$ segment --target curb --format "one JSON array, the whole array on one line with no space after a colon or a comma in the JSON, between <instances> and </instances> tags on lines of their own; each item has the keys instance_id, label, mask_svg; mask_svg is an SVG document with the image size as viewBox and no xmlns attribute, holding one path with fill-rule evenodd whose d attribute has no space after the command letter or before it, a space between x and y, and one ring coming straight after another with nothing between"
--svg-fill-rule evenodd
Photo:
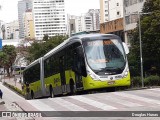
<instances>
[{"instance_id":1,"label":"curb","mask_svg":"<svg viewBox=\"0 0 160 120\"><path fill-rule=\"evenodd\" d=\"M8 86L9 85L10 85L13 86L13 85L10 84L6 82L6 83L5 85L4 82L3 85L9 89L17 94L22 97L25 98L25 96L23 96L23 95L19 93L15 90ZM18 89L20 88L15 87ZM8 84L7 86L6 84Z\"/></svg>"}]
</instances>

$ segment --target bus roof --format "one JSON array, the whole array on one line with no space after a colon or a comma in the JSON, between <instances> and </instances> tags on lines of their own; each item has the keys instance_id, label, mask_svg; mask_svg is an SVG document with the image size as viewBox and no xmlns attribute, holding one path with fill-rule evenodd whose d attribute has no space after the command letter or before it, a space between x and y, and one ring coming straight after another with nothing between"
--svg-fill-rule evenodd
<instances>
[{"instance_id":1,"label":"bus roof","mask_svg":"<svg viewBox=\"0 0 160 120\"><path fill-rule=\"evenodd\" d=\"M93 33L89 34L85 34L73 36L69 39L75 39L76 38L80 39L90 37L112 37L110 36L115 37L119 37L117 35L113 34L106 34L96 33Z\"/></svg>"},{"instance_id":2,"label":"bus roof","mask_svg":"<svg viewBox=\"0 0 160 120\"><path fill-rule=\"evenodd\" d=\"M40 59L41 59L43 58L39 58L37 59L28 65L24 70L25 71L31 67L38 63L40 63Z\"/></svg>"},{"instance_id":3,"label":"bus roof","mask_svg":"<svg viewBox=\"0 0 160 120\"><path fill-rule=\"evenodd\" d=\"M111 34L104 34L96 33L92 33L90 34L86 34L76 35L69 38L56 47L54 48L43 56L45 60L47 58L54 53L59 49L64 46L68 43L72 41L74 38L74 40L77 39L87 38L90 37L88 38L95 37L119 37L117 35Z\"/></svg>"}]
</instances>

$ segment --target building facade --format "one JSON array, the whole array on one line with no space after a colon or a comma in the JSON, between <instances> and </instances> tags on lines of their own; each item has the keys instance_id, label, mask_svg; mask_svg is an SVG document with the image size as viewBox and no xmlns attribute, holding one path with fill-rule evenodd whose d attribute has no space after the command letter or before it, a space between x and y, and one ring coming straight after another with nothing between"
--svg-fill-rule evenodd
<instances>
[{"instance_id":1,"label":"building facade","mask_svg":"<svg viewBox=\"0 0 160 120\"><path fill-rule=\"evenodd\" d=\"M4 38L7 39L19 39L19 22L17 21L12 21L14 22L7 23L3 25L5 29L5 34L4 32L5 36Z\"/></svg>"},{"instance_id":2,"label":"building facade","mask_svg":"<svg viewBox=\"0 0 160 120\"><path fill-rule=\"evenodd\" d=\"M101 21L100 28L100 32L106 34L115 34L121 37L122 41L126 41L124 39L124 29L123 12L124 12L123 9L124 9L123 6L123 0L100 0L100 13Z\"/></svg>"},{"instance_id":3,"label":"building facade","mask_svg":"<svg viewBox=\"0 0 160 120\"><path fill-rule=\"evenodd\" d=\"M100 23L102 23L115 20L116 19L122 18L123 16L123 0L100 0L100 13L101 19Z\"/></svg>"},{"instance_id":4,"label":"building facade","mask_svg":"<svg viewBox=\"0 0 160 120\"><path fill-rule=\"evenodd\" d=\"M32 10L30 9L31 10L27 10L24 14L24 28L25 38L30 40L35 38L35 34L34 31L35 33L34 28L34 23L33 19Z\"/></svg>"},{"instance_id":5,"label":"building facade","mask_svg":"<svg viewBox=\"0 0 160 120\"><path fill-rule=\"evenodd\" d=\"M98 9L90 9L87 13L83 14L80 16L75 16L71 15L70 17L68 14L68 23L69 35L70 35L83 32L87 32L96 31L100 29L100 10Z\"/></svg>"},{"instance_id":6,"label":"building facade","mask_svg":"<svg viewBox=\"0 0 160 120\"><path fill-rule=\"evenodd\" d=\"M91 16L92 18L92 22L93 30L100 30L100 9L90 9L87 14Z\"/></svg>"},{"instance_id":7,"label":"building facade","mask_svg":"<svg viewBox=\"0 0 160 120\"><path fill-rule=\"evenodd\" d=\"M2 29L1 30L2 26L2 21L0 19L0 38L2 39L3 38Z\"/></svg>"},{"instance_id":8,"label":"building facade","mask_svg":"<svg viewBox=\"0 0 160 120\"><path fill-rule=\"evenodd\" d=\"M138 15L140 11L141 13L145 0L124 0L124 19L125 17L124 21L125 27L124 29L125 33L125 39L126 41L124 42L128 43L129 46L130 44L130 31L137 27Z\"/></svg>"},{"instance_id":9,"label":"building facade","mask_svg":"<svg viewBox=\"0 0 160 120\"><path fill-rule=\"evenodd\" d=\"M64 0L33 0L33 10L32 8L33 14L34 23L35 33L35 39L40 40L42 40L44 36L46 34L51 37L57 35L66 35L66 26L65 9L65 4Z\"/></svg>"},{"instance_id":10,"label":"building facade","mask_svg":"<svg viewBox=\"0 0 160 120\"><path fill-rule=\"evenodd\" d=\"M71 34L78 33L76 32L81 32L82 30L81 17L79 16L69 15L67 16L68 18L68 35L71 36Z\"/></svg>"},{"instance_id":11,"label":"building facade","mask_svg":"<svg viewBox=\"0 0 160 120\"><path fill-rule=\"evenodd\" d=\"M24 38L25 37L24 32L24 14L26 11L27 10L32 9L32 0L20 0L22 1L18 1L18 14L19 28L19 34L20 38Z\"/></svg>"}]
</instances>

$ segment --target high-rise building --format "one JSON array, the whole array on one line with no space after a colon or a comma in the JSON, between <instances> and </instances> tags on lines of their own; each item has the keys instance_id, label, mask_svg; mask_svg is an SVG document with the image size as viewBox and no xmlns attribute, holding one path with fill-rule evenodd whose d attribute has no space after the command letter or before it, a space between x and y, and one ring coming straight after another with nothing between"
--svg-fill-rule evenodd
<instances>
[{"instance_id":1,"label":"high-rise building","mask_svg":"<svg viewBox=\"0 0 160 120\"><path fill-rule=\"evenodd\" d=\"M92 19L93 23L92 21L93 30L99 30L100 28L100 9L90 9L87 14L91 16L92 18Z\"/></svg>"},{"instance_id":2,"label":"high-rise building","mask_svg":"<svg viewBox=\"0 0 160 120\"><path fill-rule=\"evenodd\" d=\"M0 19L0 38L2 38L2 28L1 30L2 25L2 21Z\"/></svg>"},{"instance_id":3,"label":"high-rise building","mask_svg":"<svg viewBox=\"0 0 160 120\"><path fill-rule=\"evenodd\" d=\"M123 13L124 12L123 9L124 9L123 6L123 0L100 0L100 18L101 16L100 21L101 21L100 28L100 32L106 34L115 34L121 37L122 41L124 41L124 34Z\"/></svg>"},{"instance_id":4,"label":"high-rise building","mask_svg":"<svg viewBox=\"0 0 160 120\"><path fill-rule=\"evenodd\" d=\"M124 18L125 29L124 27L125 35L125 42L129 44L130 44L130 33L131 33L130 31L137 27L138 15L140 11L141 13L145 0L124 0L124 14L125 20Z\"/></svg>"},{"instance_id":5,"label":"high-rise building","mask_svg":"<svg viewBox=\"0 0 160 120\"><path fill-rule=\"evenodd\" d=\"M23 17L24 19L24 14L26 11L27 10L32 9L32 0L20 0L22 1L18 1L18 14L19 28L19 36L20 38L24 38L25 37L24 34L24 21Z\"/></svg>"},{"instance_id":6,"label":"high-rise building","mask_svg":"<svg viewBox=\"0 0 160 120\"><path fill-rule=\"evenodd\" d=\"M68 15L68 33L70 37L72 33L73 34L78 32L81 32L82 30L81 17L80 16Z\"/></svg>"},{"instance_id":7,"label":"high-rise building","mask_svg":"<svg viewBox=\"0 0 160 120\"><path fill-rule=\"evenodd\" d=\"M100 13L101 19L100 23L102 23L115 20L123 17L123 0L100 0Z\"/></svg>"},{"instance_id":8,"label":"high-rise building","mask_svg":"<svg viewBox=\"0 0 160 120\"><path fill-rule=\"evenodd\" d=\"M35 38L38 40L42 40L44 36L46 34L51 37L57 35L65 35L66 33L66 27L65 10L65 4L64 0L33 0L33 14L34 18L35 34Z\"/></svg>"},{"instance_id":9,"label":"high-rise building","mask_svg":"<svg viewBox=\"0 0 160 120\"><path fill-rule=\"evenodd\" d=\"M27 10L24 15L24 28L25 38L30 39L34 39L35 38L35 34L34 31L35 33L34 28L34 23L33 19L32 10L30 9L31 10Z\"/></svg>"},{"instance_id":10,"label":"high-rise building","mask_svg":"<svg viewBox=\"0 0 160 120\"><path fill-rule=\"evenodd\" d=\"M8 23L4 24L5 30L5 38L8 39L19 39L19 25L18 21L15 20L15 21Z\"/></svg>"},{"instance_id":11,"label":"high-rise building","mask_svg":"<svg viewBox=\"0 0 160 120\"><path fill-rule=\"evenodd\" d=\"M69 22L68 21L69 26L68 24L69 28L69 35L70 35L82 32L87 32L96 31L100 29L100 10L98 9L90 9L87 13L83 14L80 16L75 16L71 15L70 17L68 14L68 20Z\"/></svg>"}]
</instances>

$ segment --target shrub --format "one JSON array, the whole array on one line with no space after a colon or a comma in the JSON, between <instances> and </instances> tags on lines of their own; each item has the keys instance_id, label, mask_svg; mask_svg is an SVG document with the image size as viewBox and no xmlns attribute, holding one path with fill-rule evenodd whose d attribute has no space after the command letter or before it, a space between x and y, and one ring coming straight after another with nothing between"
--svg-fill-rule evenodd
<instances>
[{"instance_id":1,"label":"shrub","mask_svg":"<svg viewBox=\"0 0 160 120\"><path fill-rule=\"evenodd\" d=\"M25 93L16 87L5 82L3 84L7 86L14 91L23 96L25 96Z\"/></svg>"},{"instance_id":2,"label":"shrub","mask_svg":"<svg viewBox=\"0 0 160 120\"><path fill-rule=\"evenodd\" d=\"M145 86L156 86L160 85L160 77L156 75L152 75L144 79L144 82Z\"/></svg>"},{"instance_id":3,"label":"shrub","mask_svg":"<svg viewBox=\"0 0 160 120\"><path fill-rule=\"evenodd\" d=\"M138 76L136 77L132 77L131 80L131 86L134 87L140 87L142 83L141 79L142 78Z\"/></svg>"}]
</instances>

